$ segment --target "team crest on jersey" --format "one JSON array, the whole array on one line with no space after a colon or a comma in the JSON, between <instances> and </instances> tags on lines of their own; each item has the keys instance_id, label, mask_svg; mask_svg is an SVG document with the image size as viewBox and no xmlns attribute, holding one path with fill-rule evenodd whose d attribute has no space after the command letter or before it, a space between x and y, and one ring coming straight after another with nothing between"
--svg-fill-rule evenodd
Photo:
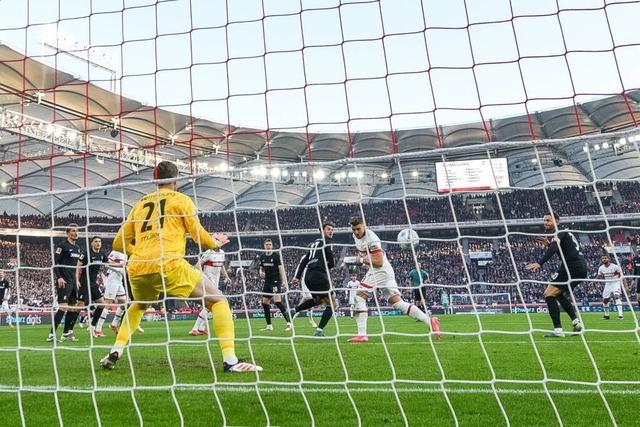
<instances>
[{"instance_id":1,"label":"team crest on jersey","mask_svg":"<svg viewBox=\"0 0 640 427\"><path fill-rule=\"evenodd\" d=\"M55 254L56 252L56 254L60 254L62 253L62 249L61 247L57 247L56 250Z\"/></svg>"}]
</instances>

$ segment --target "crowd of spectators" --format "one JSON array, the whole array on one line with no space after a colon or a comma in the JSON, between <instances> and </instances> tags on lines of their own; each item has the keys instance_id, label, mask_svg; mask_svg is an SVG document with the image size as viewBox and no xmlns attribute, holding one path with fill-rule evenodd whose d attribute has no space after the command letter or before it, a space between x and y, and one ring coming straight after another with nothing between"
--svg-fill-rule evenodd
<instances>
[{"instance_id":1,"label":"crowd of spectators","mask_svg":"<svg viewBox=\"0 0 640 427\"><path fill-rule=\"evenodd\" d=\"M543 303L544 282L557 270L558 259L548 262L538 274L527 271L525 265L540 258L545 248L533 236L512 234L507 240L494 238L478 239L422 240L414 252L400 250L399 245L390 244L385 247L386 254L395 271L397 281L405 297L411 299L412 291L408 278L410 270L416 267L416 260L429 274L428 284L423 290L429 305L438 305L443 292L451 294L509 293L513 303ZM0 240L0 268L8 270L9 281L19 283L21 306L43 307L52 305L54 292L51 276L52 256L50 238L29 238L18 246L15 240ZM261 281L258 276L257 257L261 254L262 240L257 238L243 239L241 249L236 241L225 248L230 261L246 260L252 264L241 267L227 266L231 283L222 287L234 309L255 309L261 306ZM353 246L349 235L343 235L335 240L334 253L337 263L331 274L340 305L347 304L346 282L352 277L362 278L366 269L341 264L342 258L353 253ZM312 237L284 236L281 244L276 238L276 247L282 246L281 253L289 280ZM581 239L582 247L587 259L591 277L595 276L604 247L610 243L605 234L584 234ZM599 282L587 282L576 289L576 298L596 301L601 298L603 284ZM469 256L469 252L491 252L489 264L481 265ZM299 287L291 286L288 301L291 306L298 303L302 296ZM198 250L196 245L190 243L187 249L188 258L193 265L197 262ZM14 285L10 294L12 304L18 303ZM625 241L624 236L613 236L613 242ZM105 239L105 251L109 250L109 241ZM623 263L629 275L627 263Z\"/></svg>"},{"instance_id":2,"label":"crowd of spectators","mask_svg":"<svg viewBox=\"0 0 640 427\"><path fill-rule=\"evenodd\" d=\"M558 188L543 188L522 189L497 193L443 195L424 198L408 198L404 200L386 200L372 199L364 200L362 204L354 203L349 204L321 203L316 206L278 207L277 209L251 210L240 208L235 211L201 213L201 221L207 229L234 233L238 231L267 231L308 229L319 228L320 221L331 219L339 226L347 226L350 216L363 214L368 224L378 226L426 223L465 222L484 220L494 220L509 219L541 218L550 206L561 216L597 215L602 214L602 209L593 194L593 185ZM24 215L20 216L20 227L47 229L52 227L61 228L71 223L87 226L89 232L115 232L123 218L106 216L90 217L88 227L85 215L70 214L55 217L52 225L51 216ZM625 213L640 212L640 183L628 181L615 183L599 182L597 186L599 190L612 196L601 196L602 205L614 213ZM18 228L18 216L4 212L0 217L0 228Z\"/></svg>"}]
</instances>

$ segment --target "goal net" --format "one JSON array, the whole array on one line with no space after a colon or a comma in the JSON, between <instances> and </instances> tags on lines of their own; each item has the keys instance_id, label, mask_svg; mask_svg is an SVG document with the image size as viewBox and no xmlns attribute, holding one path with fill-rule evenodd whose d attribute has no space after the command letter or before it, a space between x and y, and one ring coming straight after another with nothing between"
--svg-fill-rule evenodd
<instances>
[{"instance_id":1,"label":"goal net","mask_svg":"<svg viewBox=\"0 0 640 427\"><path fill-rule=\"evenodd\" d=\"M267 1L141 0L117 2L27 2L0 0L0 272L0 405L7 425L143 425L316 425L443 424L634 424L640 375L616 362L633 358L640 343L636 310L639 272L640 177L640 75L639 1L542 2L506 1ZM225 373L219 333L224 318L202 311L203 298L189 298L193 281L180 277L187 291L161 293L151 301L112 371L101 367L136 299L128 280L112 289L115 234L127 224L163 237L158 248L183 243L164 234L162 223L190 223L184 215L164 215L162 202L149 201L147 218L126 221L136 201L158 190L153 170L163 160L177 165L176 191L191 199L204 230L229 236L223 258L202 258L207 246L188 236L184 258L196 269L210 269L233 315L236 356L265 368L262 372ZM298 312L289 331L287 319L309 297L302 284L313 284L312 263L295 275L301 258L315 259L319 248L331 248L334 267L324 255L315 273L329 280L334 296ZM604 320L603 291L614 279L598 272L604 254L619 268L621 300L612 302L612 320ZM60 281L63 252L88 259L89 266L66 265L71 283L84 271L92 283L76 287ZM549 309L558 307L565 337L545 338L553 330ZM572 247L587 264L586 278L566 259ZM71 293L84 288L91 290L77 306L67 307ZM397 238L406 228L419 234L417 245ZM577 332L565 311L574 307L583 330ZM563 248L547 260L543 254L561 237ZM359 225L376 235L353 239ZM547 213L558 214L559 220L543 222ZM322 226L333 223L333 236Z\"/></svg>"}]
</instances>

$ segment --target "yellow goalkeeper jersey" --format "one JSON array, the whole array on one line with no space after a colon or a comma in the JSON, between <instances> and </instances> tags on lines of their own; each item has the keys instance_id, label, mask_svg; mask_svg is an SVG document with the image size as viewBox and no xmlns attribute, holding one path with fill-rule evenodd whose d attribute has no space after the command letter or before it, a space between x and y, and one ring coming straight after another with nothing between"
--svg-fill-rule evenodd
<instances>
[{"instance_id":1,"label":"yellow goalkeeper jersey","mask_svg":"<svg viewBox=\"0 0 640 427\"><path fill-rule=\"evenodd\" d=\"M164 188L143 197L134 205L125 222L120 228L114 240L113 249L122 252L126 252L129 257L127 268L129 276L137 276L171 271L185 255L187 232L191 234L193 240L200 244L203 249L218 249L217 243L201 225L197 216L195 206L190 197L175 191Z\"/></svg>"}]
</instances>

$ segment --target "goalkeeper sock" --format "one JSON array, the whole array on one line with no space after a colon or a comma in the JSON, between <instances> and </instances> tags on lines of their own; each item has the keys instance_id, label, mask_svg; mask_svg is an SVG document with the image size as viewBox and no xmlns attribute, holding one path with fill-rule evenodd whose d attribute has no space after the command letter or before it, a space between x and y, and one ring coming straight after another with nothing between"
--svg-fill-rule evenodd
<instances>
[{"instance_id":1,"label":"goalkeeper sock","mask_svg":"<svg viewBox=\"0 0 640 427\"><path fill-rule=\"evenodd\" d=\"M127 344L133 331L137 329L146 310L146 307L136 303L133 303L128 309L123 317L122 325L120 326L114 347L112 348L112 352L117 352L121 357L124 348Z\"/></svg>"},{"instance_id":2,"label":"goalkeeper sock","mask_svg":"<svg viewBox=\"0 0 640 427\"><path fill-rule=\"evenodd\" d=\"M101 314L96 323L96 329L98 330L102 330L102 327L108 315L108 310L103 310Z\"/></svg>"},{"instance_id":3,"label":"goalkeeper sock","mask_svg":"<svg viewBox=\"0 0 640 427\"><path fill-rule=\"evenodd\" d=\"M555 329L562 329L560 317L560 310L557 302L556 297L550 296L544 297L548 307L549 314L552 320Z\"/></svg>"},{"instance_id":4,"label":"goalkeeper sock","mask_svg":"<svg viewBox=\"0 0 640 427\"><path fill-rule=\"evenodd\" d=\"M235 330L230 306L226 300L221 300L216 302L211 306L210 310L213 316L212 321L214 334L219 340L219 344L223 357L224 362L230 365L238 364L238 360L235 353Z\"/></svg>"},{"instance_id":5,"label":"goalkeeper sock","mask_svg":"<svg viewBox=\"0 0 640 427\"><path fill-rule=\"evenodd\" d=\"M271 319L270 304L267 304L263 303L262 305L264 313L265 319L267 325L271 325Z\"/></svg>"},{"instance_id":6,"label":"goalkeeper sock","mask_svg":"<svg viewBox=\"0 0 640 427\"><path fill-rule=\"evenodd\" d=\"M568 314L572 321L577 318L577 315L574 307L572 303L570 295L568 295L564 293L562 293L556 297L557 300L565 311Z\"/></svg>"},{"instance_id":7,"label":"goalkeeper sock","mask_svg":"<svg viewBox=\"0 0 640 427\"><path fill-rule=\"evenodd\" d=\"M614 300L618 313L619 317L623 316L623 311L622 302L620 298Z\"/></svg>"},{"instance_id":8,"label":"goalkeeper sock","mask_svg":"<svg viewBox=\"0 0 640 427\"><path fill-rule=\"evenodd\" d=\"M64 329L64 333L72 332L77 319L79 314L79 312L75 311L68 311L66 315Z\"/></svg>"},{"instance_id":9,"label":"goalkeeper sock","mask_svg":"<svg viewBox=\"0 0 640 427\"><path fill-rule=\"evenodd\" d=\"M366 304L366 300L359 296L355 296L356 304L356 322L358 330L358 336L367 336L367 328L368 310Z\"/></svg>"},{"instance_id":10,"label":"goalkeeper sock","mask_svg":"<svg viewBox=\"0 0 640 427\"><path fill-rule=\"evenodd\" d=\"M117 326L121 323L123 314L124 314L125 310L123 306L121 305L120 305L117 310L112 320L111 324Z\"/></svg>"},{"instance_id":11,"label":"goalkeeper sock","mask_svg":"<svg viewBox=\"0 0 640 427\"><path fill-rule=\"evenodd\" d=\"M287 323L290 323L290 319L289 314L286 309L285 305L281 302L276 302L275 304L278 309L280 310L283 315L283 316Z\"/></svg>"},{"instance_id":12,"label":"goalkeeper sock","mask_svg":"<svg viewBox=\"0 0 640 427\"><path fill-rule=\"evenodd\" d=\"M98 306L93 312L91 320L91 325L95 327L97 324L104 310L104 307L100 306Z\"/></svg>"},{"instance_id":13,"label":"goalkeeper sock","mask_svg":"<svg viewBox=\"0 0 640 427\"><path fill-rule=\"evenodd\" d=\"M407 302L401 300L393 304L393 307L398 310L402 313L409 316L414 318L426 324L429 324L429 317L421 310L416 306Z\"/></svg>"},{"instance_id":14,"label":"goalkeeper sock","mask_svg":"<svg viewBox=\"0 0 640 427\"><path fill-rule=\"evenodd\" d=\"M321 320L318 326L319 329L324 329L333 315L333 310L331 306L326 306L321 318Z\"/></svg>"}]
</instances>

